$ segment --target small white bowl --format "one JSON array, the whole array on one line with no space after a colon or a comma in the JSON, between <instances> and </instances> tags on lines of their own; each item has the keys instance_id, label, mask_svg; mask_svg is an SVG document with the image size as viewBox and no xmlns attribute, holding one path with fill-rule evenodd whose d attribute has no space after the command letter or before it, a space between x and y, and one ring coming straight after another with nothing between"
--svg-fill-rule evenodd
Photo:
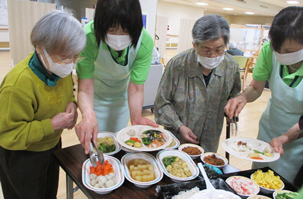
<instances>
[{"instance_id":1,"label":"small white bowl","mask_svg":"<svg viewBox=\"0 0 303 199\"><path fill-rule=\"evenodd\" d=\"M218 168L222 168L228 164L228 160L223 156L219 154L211 152L208 152L203 154L200 156L200 160L201 159L203 163L214 166ZM224 165L216 165L210 164L204 161L204 159L205 157L213 155L213 154L218 158L222 159L224 161Z\"/></svg>"},{"instance_id":2,"label":"small white bowl","mask_svg":"<svg viewBox=\"0 0 303 199\"><path fill-rule=\"evenodd\" d=\"M278 194L279 193L289 193L293 191L285 190L278 190L273 193L273 198L276 199L276 197Z\"/></svg>"},{"instance_id":3,"label":"small white bowl","mask_svg":"<svg viewBox=\"0 0 303 199\"><path fill-rule=\"evenodd\" d=\"M246 197L253 195L255 195L259 193L260 192L260 188L258 184L254 181L248 178L241 176L233 176L226 179L226 183L232 188L233 188L236 193L241 196ZM252 193L248 193L244 194L242 191L244 190L238 190L239 186L240 187L244 189L248 189L248 187L250 187L252 191Z\"/></svg>"},{"instance_id":4,"label":"small white bowl","mask_svg":"<svg viewBox=\"0 0 303 199\"><path fill-rule=\"evenodd\" d=\"M124 172L121 164L119 160L111 156L106 156L105 154L104 158L106 161L107 159L110 165L111 163L118 183L113 186L108 188L97 188L93 187L90 183L90 168L92 165L90 161L90 159L88 159L83 163L82 170L82 182L86 188L95 192L98 194L107 194L116 189L120 187L124 182Z\"/></svg>"},{"instance_id":5,"label":"small white bowl","mask_svg":"<svg viewBox=\"0 0 303 199\"><path fill-rule=\"evenodd\" d=\"M175 182L187 181L195 179L199 174L199 170L196 165L193 161L189 155L184 152L177 150L162 150L157 153L157 157L156 155L158 161L161 166L160 167L164 174L170 178ZM173 175L170 174L166 169L162 161L165 157L169 157L171 156L176 156L178 157L187 163L188 167L192 174L191 176L183 178L181 177L177 177Z\"/></svg>"},{"instance_id":6,"label":"small white bowl","mask_svg":"<svg viewBox=\"0 0 303 199\"><path fill-rule=\"evenodd\" d=\"M182 149L188 147L194 147L200 150L201 153L197 155L192 155L188 154L192 159L196 159L201 156L204 152L204 149L200 146L194 144L188 143L184 144L183 144L178 147L178 150L182 151L183 153Z\"/></svg>"},{"instance_id":7,"label":"small white bowl","mask_svg":"<svg viewBox=\"0 0 303 199\"><path fill-rule=\"evenodd\" d=\"M116 137L114 133L108 132L99 132L97 136L99 138L112 137L114 139L114 143L116 147L115 151L108 153L102 153L105 155L113 155L117 153L121 150L121 145L116 141ZM91 151L92 149L92 144L91 146ZM97 147L99 147L98 145Z\"/></svg>"},{"instance_id":8,"label":"small white bowl","mask_svg":"<svg viewBox=\"0 0 303 199\"><path fill-rule=\"evenodd\" d=\"M280 178L280 180L282 183L282 187L279 189L269 189L261 186L256 182L259 186L260 188L261 193L268 194L273 194L275 191L284 189L285 184L284 183ZM253 181L252 175L253 177L254 172L253 175L252 173L250 177Z\"/></svg>"},{"instance_id":9,"label":"small white bowl","mask_svg":"<svg viewBox=\"0 0 303 199\"><path fill-rule=\"evenodd\" d=\"M142 188L146 188L150 186L159 182L163 178L163 174L161 170L155 157L147 153L142 153L144 152L140 153L128 153L123 156L121 160L123 166L126 179L138 187ZM147 161L154 166L155 175L155 179L152 181L146 182L142 182L135 180L131 177L130 172L128 166L127 166L129 161L133 160L134 159L142 159Z\"/></svg>"}]
</instances>

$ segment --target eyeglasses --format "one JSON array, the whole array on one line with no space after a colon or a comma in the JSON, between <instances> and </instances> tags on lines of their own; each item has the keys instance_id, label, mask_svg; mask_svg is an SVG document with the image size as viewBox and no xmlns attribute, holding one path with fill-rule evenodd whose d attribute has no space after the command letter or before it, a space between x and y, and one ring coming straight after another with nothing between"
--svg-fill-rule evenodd
<instances>
[{"instance_id":1,"label":"eyeglasses","mask_svg":"<svg viewBox=\"0 0 303 199\"><path fill-rule=\"evenodd\" d=\"M201 54L207 56L211 56L213 54L217 55L215 56L220 56L224 54L224 50L222 49L218 50L212 51L209 50L205 50L207 51L203 50L202 49Z\"/></svg>"},{"instance_id":2,"label":"eyeglasses","mask_svg":"<svg viewBox=\"0 0 303 199\"><path fill-rule=\"evenodd\" d=\"M60 60L61 62L65 64L69 64L73 62L75 63L79 63L80 62L86 58L85 56L76 58L75 60L75 58L69 59L62 59L58 54L57 56Z\"/></svg>"}]
</instances>

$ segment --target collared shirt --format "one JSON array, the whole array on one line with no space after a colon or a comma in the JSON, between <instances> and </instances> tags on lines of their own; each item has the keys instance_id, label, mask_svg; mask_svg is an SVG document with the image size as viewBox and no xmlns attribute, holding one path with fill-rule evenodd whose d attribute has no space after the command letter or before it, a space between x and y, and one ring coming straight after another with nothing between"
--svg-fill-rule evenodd
<instances>
[{"instance_id":1,"label":"collared shirt","mask_svg":"<svg viewBox=\"0 0 303 199\"><path fill-rule=\"evenodd\" d=\"M237 95L241 89L241 83L238 64L234 58L228 54L224 54L224 59L213 71L208 86L206 85L200 65L197 61L197 52L193 49L189 49L176 56L170 60L166 67L160 83L155 102L155 118L157 123L162 125L174 134L177 138L183 140L177 130L183 125L191 129L198 138L202 147L207 151L217 151L220 136L222 129L224 117L224 110L227 100Z\"/></svg>"},{"instance_id":2,"label":"collared shirt","mask_svg":"<svg viewBox=\"0 0 303 199\"><path fill-rule=\"evenodd\" d=\"M259 55L255 66L253 72L253 79L257 81L264 81L269 80L270 77L272 72L272 61L273 51L270 45L270 42L264 43L262 49ZM288 85L291 85L291 84L297 75L298 79L294 82L291 87L295 87L302 81L303 77L303 63L300 68L294 73L290 74L289 73L287 66L283 65L282 65L283 70L282 74L283 74L282 80Z\"/></svg>"}]
</instances>

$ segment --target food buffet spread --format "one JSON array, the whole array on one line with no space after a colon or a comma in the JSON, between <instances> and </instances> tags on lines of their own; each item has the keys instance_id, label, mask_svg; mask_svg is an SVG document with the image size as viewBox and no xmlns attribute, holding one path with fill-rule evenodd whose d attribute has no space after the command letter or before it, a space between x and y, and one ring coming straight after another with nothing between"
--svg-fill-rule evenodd
<instances>
[{"instance_id":1,"label":"food buffet spread","mask_svg":"<svg viewBox=\"0 0 303 199\"><path fill-rule=\"evenodd\" d=\"M83 164L82 169L82 183L88 189L98 194L112 194L123 186L124 181L128 181L140 189L150 189L152 186L154 190L154 197L161 198L171 198L175 199L182 198L204 198L204 196L210 198L219 198L219 194L225 198L257 198L261 199L270 198L279 198L279 195L286 194L296 194L297 188L292 185L268 167L266 168L245 171L241 171L236 173L223 174L221 169L229 163L227 159L219 154L210 152L205 153L202 147L192 144L181 144L175 136L168 131L164 129L141 125L136 126L130 126L123 129L115 134L106 132L99 133L97 144L99 148L104 154L105 164L93 167L88 158ZM225 140L222 145L225 150L231 154L244 159L259 162L268 162L277 160L280 156L272 148L269 144L256 139L236 137ZM206 189L205 181L195 163L203 162L205 171L215 189L221 191L213 192ZM163 178L169 178L172 183L160 183ZM124 151L123 155L120 159L113 157L116 153L120 154Z\"/></svg>"}]
</instances>

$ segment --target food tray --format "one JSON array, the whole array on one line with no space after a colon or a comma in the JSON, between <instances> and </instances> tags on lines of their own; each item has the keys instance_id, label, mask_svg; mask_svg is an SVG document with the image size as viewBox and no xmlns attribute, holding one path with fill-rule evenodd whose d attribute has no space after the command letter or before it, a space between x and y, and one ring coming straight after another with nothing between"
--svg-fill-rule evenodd
<instances>
[{"instance_id":1,"label":"food tray","mask_svg":"<svg viewBox=\"0 0 303 199\"><path fill-rule=\"evenodd\" d=\"M264 172L267 172L269 169L273 171L275 175L276 175L280 176L280 179L284 182L285 186L284 189L297 192L298 190L299 189L285 179L272 169L269 167L265 167L261 168L258 168ZM252 174L259 169L253 169L249 170L242 171L231 173L221 175L221 179L222 177L225 181L228 177L237 175L238 176L243 176L249 178L250 178L251 174ZM260 193L265 196L272 197L272 194L266 194Z\"/></svg>"},{"instance_id":2,"label":"food tray","mask_svg":"<svg viewBox=\"0 0 303 199\"><path fill-rule=\"evenodd\" d=\"M200 189L198 190L202 190L206 189L206 185L204 179L200 177L196 180L184 182L175 183L166 185L158 185L156 188L156 196L160 199L170 199L174 196L178 194L180 191L184 191L189 190L197 186ZM222 179L220 178L218 178L214 180L210 180L213 185L216 189L220 189L232 192L232 193L236 194L232 188Z\"/></svg>"}]
</instances>

